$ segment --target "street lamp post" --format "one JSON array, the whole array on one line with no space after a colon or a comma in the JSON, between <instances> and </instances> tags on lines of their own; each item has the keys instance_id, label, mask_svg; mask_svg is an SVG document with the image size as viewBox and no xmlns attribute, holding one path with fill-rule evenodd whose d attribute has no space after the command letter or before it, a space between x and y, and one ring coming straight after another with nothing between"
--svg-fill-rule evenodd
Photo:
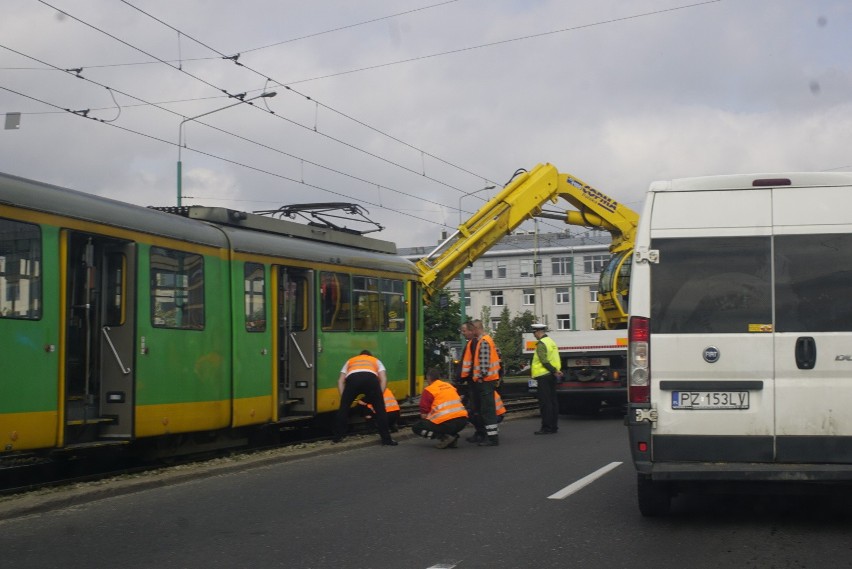
<instances>
[{"instance_id":1,"label":"street lamp post","mask_svg":"<svg viewBox=\"0 0 852 569\"><path fill-rule=\"evenodd\" d=\"M178 147L177 176L177 207L182 206L182 172L181 149L184 145L183 138L183 128L185 123L189 122L208 115L252 101L259 98L268 98L275 97L277 93L273 92L266 92L247 99L243 99L238 96L236 97L241 99L236 103L216 109L182 120L179 126Z\"/></svg>"},{"instance_id":2,"label":"street lamp post","mask_svg":"<svg viewBox=\"0 0 852 569\"><path fill-rule=\"evenodd\" d=\"M465 266L462 270L459 276L460 287L459 291L460 301L460 324L464 324L467 321L465 294L465 288L464 284L465 278ZM490 190L495 188L495 185L489 185L478 190L466 193L459 197L459 202L458 206L459 214L459 229L460 231L459 238L461 238L462 213L461 204L463 198L486 190Z\"/></svg>"}]
</instances>

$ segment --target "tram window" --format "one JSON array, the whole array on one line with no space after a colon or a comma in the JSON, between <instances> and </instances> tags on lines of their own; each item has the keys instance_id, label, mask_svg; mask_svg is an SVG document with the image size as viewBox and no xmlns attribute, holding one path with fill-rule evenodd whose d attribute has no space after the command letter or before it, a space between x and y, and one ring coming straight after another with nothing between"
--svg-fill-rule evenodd
<instances>
[{"instance_id":1,"label":"tram window","mask_svg":"<svg viewBox=\"0 0 852 569\"><path fill-rule=\"evenodd\" d=\"M246 330L250 332L262 332L266 330L265 274L264 267L262 264L254 263L246 263L244 267L244 285Z\"/></svg>"},{"instance_id":2,"label":"tram window","mask_svg":"<svg viewBox=\"0 0 852 569\"><path fill-rule=\"evenodd\" d=\"M405 331L405 316L404 281L392 279L381 279L381 287L383 299L384 318L382 328L388 331Z\"/></svg>"},{"instance_id":3,"label":"tram window","mask_svg":"<svg viewBox=\"0 0 852 569\"><path fill-rule=\"evenodd\" d=\"M308 329L308 317L307 279L301 276L294 277L289 274L284 280L281 293L279 297L280 301L280 308L279 313L282 319L281 325L288 331L304 331Z\"/></svg>"},{"instance_id":4,"label":"tram window","mask_svg":"<svg viewBox=\"0 0 852 569\"><path fill-rule=\"evenodd\" d=\"M322 329L326 331L349 331L351 327L351 300L350 275L343 273L321 272L320 301L322 324Z\"/></svg>"},{"instance_id":5,"label":"tram window","mask_svg":"<svg viewBox=\"0 0 852 569\"><path fill-rule=\"evenodd\" d=\"M37 320L41 318L42 305L41 300L41 276L40 272L41 256L41 236L39 226L0 218L0 318Z\"/></svg>"},{"instance_id":6,"label":"tram window","mask_svg":"<svg viewBox=\"0 0 852 569\"><path fill-rule=\"evenodd\" d=\"M353 276L353 331L377 331L379 328L379 323L382 312L381 307L381 298L379 290L379 279L362 276Z\"/></svg>"},{"instance_id":7,"label":"tram window","mask_svg":"<svg viewBox=\"0 0 852 569\"><path fill-rule=\"evenodd\" d=\"M123 324L125 319L124 288L124 276L126 269L126 256L120 253L113 253L108 255L106 261L105 320L105 324L109 326L118 326Z\"/></svg>"},{"instance_id":8,"label":"tram window","mask_svg":"<svg viewBox=\"0 0 852 569\"><path fill-rule=\"evenodd\" d=\"M152 324L157 327L200 330L204 328L204 291L203 258L199 255L152 246L150 259L151 269L151 296Z\"/></svg>"}]
</instances>

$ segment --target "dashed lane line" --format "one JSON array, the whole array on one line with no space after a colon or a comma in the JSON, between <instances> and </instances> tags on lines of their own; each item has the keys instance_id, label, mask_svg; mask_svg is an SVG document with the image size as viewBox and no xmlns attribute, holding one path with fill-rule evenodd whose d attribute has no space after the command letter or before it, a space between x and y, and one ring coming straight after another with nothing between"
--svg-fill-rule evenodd
<instances>
[{"instance_id":1,"label":"dashed lane line","mask_svg":"<svg viewBox=\"0 0 852 569\"><path fill-rule=\"evenodd\" d=\"M548 499L561 500L578 491L622 464L622 462L613 462L605 466L549 496Z\"/></svg>"}]
</instances>

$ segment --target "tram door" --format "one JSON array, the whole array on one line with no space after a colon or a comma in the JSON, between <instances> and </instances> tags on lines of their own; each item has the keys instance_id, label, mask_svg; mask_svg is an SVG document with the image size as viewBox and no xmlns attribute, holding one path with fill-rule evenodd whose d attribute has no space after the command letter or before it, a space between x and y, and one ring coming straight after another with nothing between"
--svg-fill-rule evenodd
<instances>
[{"instance_id":1,"label":"tram door","mask_svg":"<svg viewBox=\"0 0 852 569\"><path fill-rule=\"evenodd\" d=\"M134 375L135 282L136 252L134 243L90 234L67 232L66 349L66 427L65 444L88 442L102 438L130 438L133 433Z\"/></svg>"},{"instance_id":2,"label":"tram door","mask_svg":"<svg viewBox=\"0 0 852 569\"><path fill-rule=\"evenodd\" d=\"M278 319L279 387L279 417L314 414L316 404L316 376L315 361L316 345L314 325L313 270L290 267L279 267L278 280Z\"/></svg>"}]
</instances>

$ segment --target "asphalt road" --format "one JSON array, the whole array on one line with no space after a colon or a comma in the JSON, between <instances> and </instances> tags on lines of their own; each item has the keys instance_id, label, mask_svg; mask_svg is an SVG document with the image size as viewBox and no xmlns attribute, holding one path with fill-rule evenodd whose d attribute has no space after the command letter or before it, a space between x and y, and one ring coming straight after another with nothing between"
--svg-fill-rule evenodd
<instances>
[{"instance_id":1,"label":"asphalt road","mask_svg":"<svg viewBox=\"0 0 852 569\"><path fill-rule=\"evenodd\" d=\"M121 482L126 489L108 497L102 492L71 500L60 492L26 515L0 520L0 553L3 567L172 568L231 568L235 567L444 569L653 567L657 569L720 567L779 568L852 567L852 517L843 499L687 495L676 499L671 517L650 520L639 515L635 495L635 473L630 462L625 429L620 417L563 418L559 435L535 436L537 416L503 422L499 448L480 448L461 441L458 449L437 450L426 440L406 437L397 447L381 447L371 438L335 446L327 442L296 460L269 459L221 468L204 468L177 476L157 475L154 482Z\"/></svg>"}]
</instances>

